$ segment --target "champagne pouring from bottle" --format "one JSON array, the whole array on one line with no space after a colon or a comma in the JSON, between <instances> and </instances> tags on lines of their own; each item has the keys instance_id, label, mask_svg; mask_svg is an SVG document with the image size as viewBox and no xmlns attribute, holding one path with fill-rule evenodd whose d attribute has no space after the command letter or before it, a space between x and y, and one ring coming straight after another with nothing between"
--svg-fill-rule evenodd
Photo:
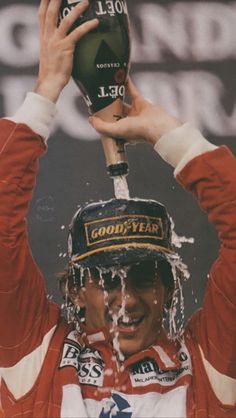
<instances>
[{"instance_id":1,"label":"champagne pouring from bottle","mask_svg":"<svg viewBox=\"0 0 236 418\"><path fill-rule=\"evenodd\" d=\"M81 91L88 108L90 114L96 115L108 122L116 121L123 117L123 102L125 95L125 83L129 72L130 64L130 42L129 21L126 0L90 0L88 8L84 13L77 21L75 25L79 25L88 20L95 18L99 18L99 23L98 27L87 34L78 42L75 49L72 76L75 82ZM121 139L117 139L106 137L101 138L105 156L107 168L107 172L114 181L115 194L117 198L128 198L129 194L126 179L129 170L128 163L125 151L125 142ZM62 0L61 11L61 19L81 0Z\"/></svg>"}]
</instances>

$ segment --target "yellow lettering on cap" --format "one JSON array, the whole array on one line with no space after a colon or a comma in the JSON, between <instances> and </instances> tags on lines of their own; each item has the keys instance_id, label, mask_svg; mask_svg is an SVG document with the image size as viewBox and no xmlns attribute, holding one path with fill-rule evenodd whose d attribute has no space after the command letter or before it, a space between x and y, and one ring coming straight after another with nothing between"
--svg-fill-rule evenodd
<instances>
[{"instance_id":1,"label":"yellow lettering on cap","mask_svg":"<svg viewBox=\"0 0 236 418\"><path fill-rule=\"evenodd\" d=\"M106 228L104 227L100 227L98 231L98 235L101 237L103 237L106 233Z\"/></svg>"},{"instance_id":2,"label":"yellow lettering on cap","mask_svg":"<svg viewBox=\"0 0 236 418\"><path fill-rule=\"evenodd\" d=\"M96 228L92 230L91 233L91 238L94 239L98 238L98 229Z\"/></svg>"},{"instance_id":3,"label":"yellow lettering on cap","mask_svg":"<svg viewBox=\"0 0 236 418\"><path fill-rule=\"evenodd\" d=\"M127 235L128 231L128 223L126 220L123 225L123 230L122 235L124 235L122 236Z\"/></svg>"},{"instance_id":4,"label":"yellow lettering on cap","mask_svg":"<svg viewBox=\"0 0 236 418\"><path fill-rule=\"evenodd\" d=\"M140 223L139 226L139 232L146 232L146 224L142 223Z\"/></svg>"},{"instance_id":5,"label":"yellow lettering on cap","mask_svg":"<svg viewBox=\"0 0 236 418\"><path fill-rule=\"evenodd\" d=\"M148 223L146 226L146 231L144 232L151 233L152 233L152 224Z\"/></svg>"},{"instance_id":6,"label":"yellow lettering on cap","mask_svg":"<svg viewBox=\"0 0 236 418\"><path fill-rule=\"evenodd\" d=\"M115 226L115 234L122 234L124 229L124 225L122 224L118 224L116 225Z\"/></svg>"},{"instance_id":7,"label":"yellow lettering on cap","mask_svg":"<svg viewBox=\"0 0 236 418\"><path fill-rule=\"evenodd\" d=\"M107 235L111 235L114 234L115 228L115 226L113 225L109 225L106 229L106 231Z\"/></svg>"},{"instance_id":8,"label":"yellow lettering on cap","mask_svg":"<svg viewBox=\"0 0 236 418\"><path fill-rule=\"evenodd\" d=\"M152 233L158 235L159 231L159 225L155 224L152 224Z\"/></svg>"},{"instance_id":9,"label":"yellow lettering on cap","mask_svg":"<svg viewBox=\"0 0 236 418\"><path fill-rule=\"evenodd\" d=\"M99 220L95 222L87 223L86 226L86 230L88 245L93 245L99 242L103 242L107 240L123 240L127 237L129 237L137 239L141 239L147 236L153 237L153 239L161 238L163 234L162 230L162 226L161 219L142 215L136 215L138 216L127 217L129 216L111 218Z\"/></svg>"},{"instance_id":10,"label":"yellow lettering on cap","mask_svg":"<svg viewBox=\"0 0 236 418\"><path fill-rule=\"evenodd\" d=\"M132 222L132 228L133 232L137 232L139 224L138 222Z\"/></svg>"}]
</instances>

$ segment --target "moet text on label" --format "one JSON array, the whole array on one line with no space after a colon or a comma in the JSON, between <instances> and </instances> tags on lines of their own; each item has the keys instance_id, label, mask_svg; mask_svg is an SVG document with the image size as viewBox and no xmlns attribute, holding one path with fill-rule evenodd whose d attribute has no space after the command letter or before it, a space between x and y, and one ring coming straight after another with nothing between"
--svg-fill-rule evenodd
<instances>
[{"instance_id":1,"label":"moet text on label","mask_svg":"<svg viewBox=\"0 0 236 418\"><path fill-rule=\"evenodd\" d=\"M105 98L110 97L113 99L115 99L119 97L124 97L125 93L125 86L123 85L112 85L110 86L100 86L98 89L98 98Z\"/></svg>"},{"instance_id":2,"label":"moet text on label","mask_svg":"<svg viewBox=\"0 0 236 418\"><path fill-rule=\"evenodd\" d=\"M98 17L101 16L107 15L114 16L117 14L128 14L127 6L125 1L123 0L107 0L104 2L100 0L96 1L96 7L95 12ZM60 15L60 19L62 19L67 16L76 5L76 4L81 2L81 0L67 0L68 4L68 6L63 8L63 9Z\"/></svg>"},{"instance_id":3,"label":"moet text on label","mask_svg":"<svg viewBox=\"0 0 236 418\"><path fill-rule=\"evenodd\" d=\"M127 6L125 1L123 0L107 0L103 2L99 0L97 3L96 15L99 16L105 15L109 14L110 16L114 16L117 14L128 14Z\"/></svg>"}]
</instances>

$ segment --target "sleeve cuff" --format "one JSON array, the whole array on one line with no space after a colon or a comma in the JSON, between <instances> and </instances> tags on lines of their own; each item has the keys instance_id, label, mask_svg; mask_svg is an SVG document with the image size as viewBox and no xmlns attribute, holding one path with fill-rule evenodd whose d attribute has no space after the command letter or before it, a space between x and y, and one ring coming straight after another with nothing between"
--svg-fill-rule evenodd
<instances>
[{"instance_id":1,"label":"sleeve cuff","mask_svg":"<svg viewBox=\"0 0 236 418\"><path fill-rule=\"evenodd\" d=\"M175 168L174 173L175 177L182 170L187 163L197 156L209 151L212 151L218 147L212 144L203 137L199 130L195 128L188 123L186 123L181 126L177 128L162 136L157 142L154 147L154 150L168 163Z\"/></svg>"},{"instance_id":2,"label":"sleeve cuff","mask_svg":"<svg viewBox=\"0 0 236 418\"><path fill-rule=\"evenodd\" d=\"M48 99L38 94L32 92L28 92L23 103L12 118L6 118L16 123L23 123L30 127L33 131L39 135L47 142L50 132L50 126L53 119L57 111L56 109L56 105Z\"/></svg>"}]
</instances>

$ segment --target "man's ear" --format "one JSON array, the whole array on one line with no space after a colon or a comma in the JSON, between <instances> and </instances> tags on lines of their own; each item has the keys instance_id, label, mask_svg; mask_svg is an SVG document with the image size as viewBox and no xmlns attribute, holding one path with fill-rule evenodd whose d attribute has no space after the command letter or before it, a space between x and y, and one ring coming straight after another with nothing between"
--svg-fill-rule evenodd
<instances>
[{"instance_id":1,"label":"man's ear","mask_svg":"<svg viewBox=\"0 0 236 418\"><path fill-rule=\"evenodd\" d=\"M76 286L72 286L69 290L69 296L71 301L74 305L79 307L81 308L85 308L86 306L86 300L85 295L84 288L79 288Z\"/></svg>"}]
</instances>

